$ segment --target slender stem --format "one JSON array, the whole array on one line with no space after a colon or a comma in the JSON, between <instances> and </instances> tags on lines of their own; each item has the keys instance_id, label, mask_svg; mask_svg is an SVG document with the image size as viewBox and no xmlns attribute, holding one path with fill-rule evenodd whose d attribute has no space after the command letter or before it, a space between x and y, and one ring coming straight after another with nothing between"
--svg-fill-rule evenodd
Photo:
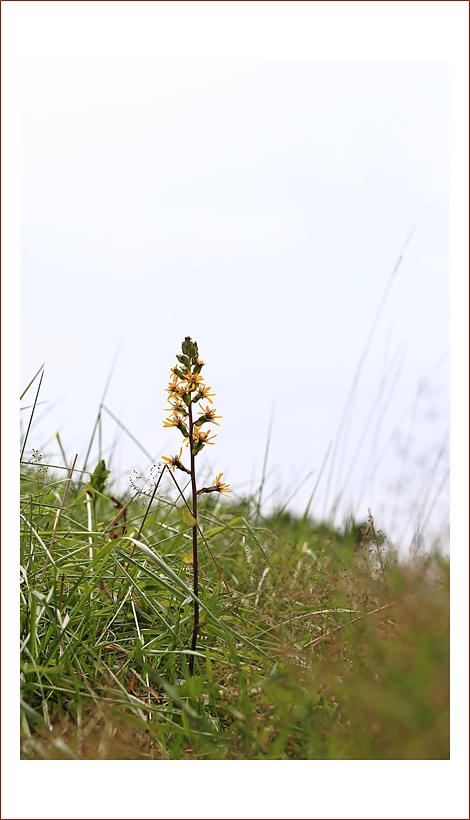
<instances>
[{"instance_id":1,"label":"slender stem","mask_svg":"<svg viewBox=\"0 0 470 820\"><path fill-rule=\"evenodd\" d=\"M43 378L44 374L44 370L43 369L34 401L31 415L29 420L27 429L26 434L24 439L20 456L20 462L22 461L31 425L35 410Z\"/></svg>"},{"instance_id":2,"label":"slender stem","mask_svg":"<svg viewBox=\"0 0 470 820\"><path fill-rule=\"evenodd\" d=\"M87 511L87 519L88 529L89 533L93 531L93 516L92 507L91 492L85 490L85 500ZM92 562L93 558L93 539L90 534L88 538L89 544L89 557Z\"/></svg>"},{"instance_id":3,"label":"slender stem","mask_svg":"<svg viewBox=\"0 0 470 820\"><path fill-rule=\"evenodd\" d=\"M230 591L230 588L227 583L223 576L222 572L218 563L214 556L204 535L198 523L196 525L197 530L203 541L217 569L220 578L224 585L225 585L226 589ZM168 474L173 481L183 501L186 505L190 513L191 509L185 499L183 493L176 480L172 472L170 470ZM201 488L197 491L197 495L201 494L205 488Z\"/></svg>"},{"instance_id":4,"label":"slender stem","mask_svg":"<svg viewBox=\"0 0 470 820\"><path fill-rule=\"evenodd\" d=\"M369 508L368 510L369 516L368 520L370 525L374 541L376 546L377 552L382 574L384 575L384 567L381 553L380 546L377 534L375 530L374 519Z\"/></svg>"},{"instance_id":5,"label":"slender stem","mask_svg":"<svg viewBox=\"0 0 470 820\"><path fill-rule=\"evenodd\" d=\"M197 493L196 488L195 457L193 451L193 430L192 403L189 406L189 434L190 456L191 481L192 495L192 511L193 517L197 520ZM198 631L199 617L199 605L196 599L194 602L194 622L191 646L192 653L189 662L189 671L191 676L193 674L194 664L194 654L196 647ZM197 540L197 525L192 527L193 539L193 585L194 595L198 598L198 563Z\"/></svg>"}]
</instances>

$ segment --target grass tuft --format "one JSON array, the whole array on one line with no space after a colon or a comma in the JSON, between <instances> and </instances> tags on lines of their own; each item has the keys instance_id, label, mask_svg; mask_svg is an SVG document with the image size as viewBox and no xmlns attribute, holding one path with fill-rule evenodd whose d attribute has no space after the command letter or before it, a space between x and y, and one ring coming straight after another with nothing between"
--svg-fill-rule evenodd
<instances>
[{"instance_id":1,"label":"grass tuft","mask_svg":"<svg viewBox=\"0 0 470 820\"><path fill-rule=\"evenodd\" d=\"M372 523L349 520L341 530L281 510L263 518L258 498L237 500L201 495L198 506L199 548L199 618L196 649L191 653L194 596L191 557L193 527L182 518L181 504L155 495L152 503L120 498L100 466L102 482L68 468L44 464L38 453L21 467L21 756L25 759L449 759L449 562L445 557L415 554L402 564Z\"/></svg>"}]
</instances>

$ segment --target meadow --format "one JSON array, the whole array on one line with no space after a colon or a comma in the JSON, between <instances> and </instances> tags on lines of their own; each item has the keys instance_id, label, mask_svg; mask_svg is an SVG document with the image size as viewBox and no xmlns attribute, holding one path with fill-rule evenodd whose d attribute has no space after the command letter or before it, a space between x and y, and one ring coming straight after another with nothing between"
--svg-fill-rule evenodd
<instances>
[{"instance_id":1,"label":"meadow","mask_svg":"<svg viewBox=\"0 0 470 820\"><path fill-rule=\"evenodd\" d=\"M368 521L345 520L340 528L280 509L264 512L260 492L234 499L218 474L214 485L196 490L194 460L184 468L181 453L156 466L149 483L134 477L132 494L120 494L102 456L86 471L69 460L60 443L63 463L46 463L42 453L27 450L29 425L22 440L20 524L20 601L21 759L122 760L230 760L449 759L449 557L417 550L400 559L370 513ZM168 389L171 412L165 425L177 427L187 436L192 457L208 442L201 426L218 418L208 405L196 425L190 410L203 390L189 347L187 361ZM30 416L32 420L39 393L38 387Z\"/></svg>"}]
</instances>

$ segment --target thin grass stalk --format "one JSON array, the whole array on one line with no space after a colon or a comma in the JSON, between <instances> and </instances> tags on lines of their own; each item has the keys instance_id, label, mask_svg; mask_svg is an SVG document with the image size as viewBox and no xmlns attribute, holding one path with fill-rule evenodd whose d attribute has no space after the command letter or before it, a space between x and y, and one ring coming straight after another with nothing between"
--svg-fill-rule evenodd
<instances>
[{"instance_id":1,"label":"thin grass stalk","mask_svg":"<svg viewBox=\"0 0 470 820\"><path fill-rule=\"evenodd\" d=\"M151 462L154 458L142 445L138 440L125 426L104 404L100 409L105 410L108 414L116 423L129 437L149 459Z\"/></svg>"},{"instance_id":2,"label":"thin grass stalk","mask_svg":"<svg viewBox=\"0 0 470 820\"><path fill-rule=\"evenodd\" d=\"M99 407L97 419L96 419L92 434L81 473L85 473L94 439L98 425L101 424L101 415L111 378L117 359L121 343L119 343L111 368L104 390L102 398ZM101 455L101 442L100 440L99 451Z\"/></svg>"},{"instance_id":3,"label":"thin grass stalk","mask_svg":"<svg viewBox=\"0 0 470 820\"><path fill-rule=\"evenodd\" d=\"M34 401L33 406L23 444L20 456L20 461L22 461L29 433L34 415L35 410L41 387L44 374L44 370L43 369L40 379L38 387Z\"/></svg>"},{"instance_id":4,"label":"thin grass stalk","mask_svg":"<svg viewBox=\"0 0 470 820\"><path fill-rule=\"evenodd\" d=\"M30 509L29 532L29 553L27 561L27 576L28 588L30 588L30 573L31 565L33 562L33 496L34 495L30 494Z\"/></svg>"},{"instance_id":5,"label":"thin grass stalk","mask_svg":"<svg viewBox=\"0 0 470 820\"><path fill-rule=\"evenodd\" d=\"M92 503L91 494L86 491L85 494L85 500L87 511L87 522L89 534L93 531L93 526ZM89 548L89 557L92 562L93 558L93 540L90 534L88 538L90 547Z\"/></svg>"},{"instance_id":6,"label":"thin grass stalk","mask_svg":"<svg viewBox=\"0 0 470 820\"><path fill-rule=\"evenodd\" d=\"M272 429L274 414L274 406L273 406L270 419L267 440L265 449L263 465L262 472L261 481L258 494L258 499L256 503L257 513L259 517L261 510L262 497L264 486L266 479L266 472L269 452Z\"/></svg>"},{"instance_id":7,"label":"thin grass stalk","mask_svg":"<svg viewBox=\"0 0 470 820\"><path fill-rule=\"evenodd\" d=\"M411 239L418 224L418 221L411 230L406 239L399 257L386 285L383 295L374 319L356 369L355 375L343 411L338 430L338 434L334 445L326 487L323 516L326 521L327 515L327 507L330 489L330 485L332 481L336 459L338 453L339 445L343 437L344 426L350 417L350 410L354 397L364 362L366 358L377 326L383 309L387 300L388 294L402 261L404 253ZM332 526L335 513L336 512L334 503L328 519ZM347 436L346 434L343 452L346 450Z\"/></svg>"},{"instance_id":8,"label":"thin grass stalk","mask_svg":"<svg viewBox=\"0 0 470 820\"><path fill-rule=\"evenodd\" d=\"M101 404L96 419L86 454L83 466L81 472L82 476L87 470L88 459L91 451L94 439L99 422L101 413Z\"/></svg>"},{"instance_id":9,"label":"thin grass stalk","mask_svg":"<svg viewBox=\"0 0 470 820\"><path fill-rule=\"evenodd\" d=\"M54 543L57 529L65 503L67 495L69 490L70 484L75 467L78 458L78 454L76 454L72 465L70 469L63 495L60 507L55 518L54 526L49 547L49 549L52 553L52 547ZM43 581L45 573L47 567L48 559L46 558L42 575L41 581Z\"/></svg>"},{"instance_id":10,"label":"thin grass stalk","mask_svg":"<svg viewBox=\"0 0 470 820\"><path fill-rule=\"evenodd\" d=\"M58 443L65 466L68 470L68 467L66 455L60 436L61 435L57 432L55 437Z\"/></svg>"},{"instance_id":11,"label":"thin grass stalk","mask_svg":"<svg viewBox=\"0 0 470 820\"><path fill-rule=\"evenodd\" d=\"M20 396L20 401L21 401L35 380L44 367L44 363L38 370L34 377L33 377L28 385L25 389Z\"/></svg>"}]
</instances>

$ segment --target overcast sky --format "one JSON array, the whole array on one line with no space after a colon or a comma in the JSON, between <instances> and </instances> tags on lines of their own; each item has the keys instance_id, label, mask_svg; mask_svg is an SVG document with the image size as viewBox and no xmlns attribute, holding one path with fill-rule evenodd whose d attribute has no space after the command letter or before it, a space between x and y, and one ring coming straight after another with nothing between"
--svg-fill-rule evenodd
<instances>
[{"instance_id":1,"label":"overcast sky","mask_svg":"<svg viewBox=\"0 0 470 820\"><path fill-rule=\"evenodd\" d=\"M185 334L197 340L222 421L215 446L199 456L199 470L222 471L237 495L259 486L269 427L272 422L265 500L282 505L309 475L291 504L302 512L327 459L310 511L318 518L329 512L339 492L343 496L336 522L351 508L363 520L370 506L382 527L397 536L427 514L437 493L445 521L448 412L449 292L449 67L445 62L414 61L42 62L30 61L23 65L21 92L21 230L22 386L45 364L42 400L28 443L60 462L54 435L58 430L70 463L76 452L82 465L111 366L116 362L104 403L152 457L148 459L105 410L103 421L103 452L124 489L134 468L147 474L152 461L179 451L180 433L162 428L169 370Z\"/></svg>"},{"instance_id":2,"label":"overcast sky","mask_svg":"<svg viewBox=\"0 0 470 820\"><path fill-rule=\"evenodd\" d=\"M115 366L104 403L149 453L150 458L124 433L111 453L119 428L105 410L103 452L125 488L133 469L147 471L152 460L179 451L179 437L162 428L168 373L185 334L197 339L222 422L216 443L198 458L203 475L205 453L240 495L259 484L270 420L272 427L267 495L278 486L281 503L309 473L313 473L292 503L303 511L328 456L310 512L320 518L343 490L343 511L351 504L362 521L371 506L378 525L405 544L438 495L432 533L441 531L448 520L447 467L450 266L452 318L450 326L453 573L452 602L453 702L464 703L468 687L468 623L461 615L468 607L468 4L461 2L91 2L3 2L2 19L2 509L16 509L16 394L45 362L45 377L29 445L61 463L54 436L59 431L70 463L77 451L82 464L113 360ZM194 806L195 816L218 816L227 807L239 817L311 813L311 775L326 785L314 798L323 817L374 817L386 791L389 811L398 817L437 816L466 817L468 795L461 792L468 766L468 737L461 711L452 715L452 763L433 782L427 761L394 762L393 778L402 788L390 791L388 766L372 771L368 760L342 772L343 789L336 789L336 772L314 760L300 775L282 767L282 786L272 789L272 770L244 766L244 789L233 790L234 769L204 767L212 797ZM155 816L155 793L102 789L102 768L87 768L88 789L75 790L76 775L70 767L55 781L53 799L31 769L30 788L18 801L19 755L8 756L10 795L1 794L8 815L61 817L71 790L80 816L132 815ZM12 579L18 566L16 549L2 550L2 690L7 704L17 696L11 669L17 637L8 627L17 599ZM181 773L165 768L166 789L158 792L158 805L166 817L181 816ZM18 743L15 712L5 710L1 728L10 749ZM16 516L2 515L2 543L17 544ZM21 379L17 360L17 281L21 282ZM201 787L194 767L183 773L188 793ZM369 785L356 798L358 777ZM395 277L392 272L413 229Z\"/></svg>"}]
</instances>

